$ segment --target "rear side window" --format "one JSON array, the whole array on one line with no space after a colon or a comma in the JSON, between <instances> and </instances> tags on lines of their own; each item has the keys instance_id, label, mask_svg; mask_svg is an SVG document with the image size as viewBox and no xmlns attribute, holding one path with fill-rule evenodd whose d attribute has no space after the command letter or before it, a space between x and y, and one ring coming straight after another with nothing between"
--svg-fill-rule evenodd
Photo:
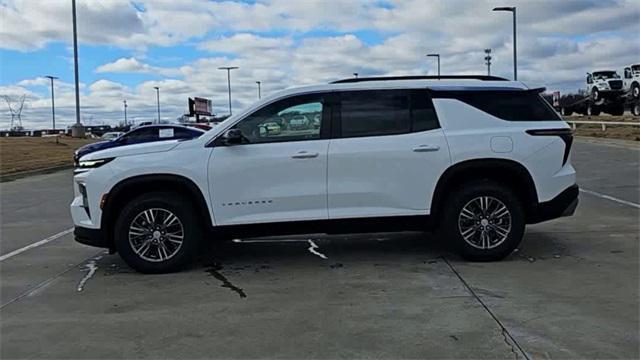
<instances>
[{"instance_id":1,"label":"rear side window","mask_svg":"<svg viewBox=\"0 0 640 360\"><path fill-rule=\"evenodd\" d=\"M340 137L378 136L408 133L412 131L423 131L437 128L438 124L434 109L426 90L369 90L365 91L350 91L341 93L340 100Z\"/></svg>"},{"instance_id":2,"label":"rear side window","mask_svg":"<svg viewBox=\"0 0 640 360\"><path fill-rule=\"evenodd\" d=\"M504 120L513 121L533 121L560 120L559 116L551 106L536 91L461 91L452 93L435 94L435 97L454 98L496 117Z\"/></svg>"}]
</instances>

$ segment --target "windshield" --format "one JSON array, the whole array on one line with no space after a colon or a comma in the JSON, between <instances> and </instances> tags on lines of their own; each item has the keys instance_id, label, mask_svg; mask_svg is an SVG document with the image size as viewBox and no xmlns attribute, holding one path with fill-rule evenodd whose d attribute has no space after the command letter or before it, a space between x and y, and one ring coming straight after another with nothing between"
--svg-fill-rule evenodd
<instances>
[{"instance_id":1,"label":"windshield","mask_svg":"<svg viewBox=\"0 0 640 360\"><path fill-rule=\"evenodd\" d=\"M640 64L635 64L637 65L632 65L631 68L634 73L640 73Z\"/></svg>"},{"instance_id":2,"label":"windshield","mask_svg":"<svg viewBox=\"0 0 640 360\"><path fill-rule=\"evenodd\" d=\"M613 78L620 78L620 76L614 71L603 71L601 72L594 72L593 74L594 78L608 79Z\"/></svg>"}]
</instances>

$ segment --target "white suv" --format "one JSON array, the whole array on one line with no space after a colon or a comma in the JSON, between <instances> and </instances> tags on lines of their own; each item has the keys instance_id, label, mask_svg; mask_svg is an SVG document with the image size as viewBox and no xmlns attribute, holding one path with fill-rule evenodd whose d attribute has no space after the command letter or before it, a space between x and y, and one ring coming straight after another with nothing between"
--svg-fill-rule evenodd
<instances>
[{"instance_id":1,"label":"white suv","mask_svg":"<svg viewBox=\"0 0 640 360\"><path fill-rule=\"evenodd\" d=\"M77 242L116 250L129 265L141 272L172 272L189 263L205 240L298 233L342 233L402 230L434 230L469 260L482 261L499 260L512 252L522 240L525 225L573 214L579 200L575 172L570 162L572 130L540 95L541 89L493 77L442 77L438 81L430 77L360 78L286 90L266 98L195 139L165 141L125 146L94 152L81 158L74 178L75 198L71 205ZM320 126L283 127L277 132L259 131L264 123L286 124L300 115L310 119L320 115Z\"/></svg>"}]
</instances>

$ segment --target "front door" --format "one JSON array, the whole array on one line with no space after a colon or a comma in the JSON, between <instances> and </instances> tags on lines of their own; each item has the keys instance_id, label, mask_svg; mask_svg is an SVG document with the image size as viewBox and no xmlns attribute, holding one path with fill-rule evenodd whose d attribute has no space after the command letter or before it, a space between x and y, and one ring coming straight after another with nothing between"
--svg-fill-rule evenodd
<instances>
[{"instance_id":1,"label":"front door","mask_svg":"<svg viewBox=\"0 0 640 360\"><path fill-rule=\"evenodd\" d=\"M221 225L327 219L327 196L326 180L328 140L323 131L327 112L323 95L304 95L284 99L266 106L241 120L233 127L241 130L244 137L242 143L230 145L216 140L209 164L208 172L211 201L213 205L215 223Z\"/></svg>"}]
</instances>

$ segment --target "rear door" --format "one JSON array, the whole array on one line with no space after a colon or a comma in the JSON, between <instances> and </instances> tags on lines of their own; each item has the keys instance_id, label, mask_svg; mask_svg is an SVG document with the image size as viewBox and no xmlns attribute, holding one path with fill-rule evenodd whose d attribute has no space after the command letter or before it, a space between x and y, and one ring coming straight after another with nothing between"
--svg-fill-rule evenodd
<instances>
[{"instance_id":1,"label":"rear door","mask_svg":"<svg viewBox=\"0 0 640 360\"><path fill-rule=\"evenodd\" d=\"M340 93L334 114L335 121L332 125L332 139L329 146L328 167L328 199L329 219L342 218L411 215L428 215L430 202L437 180L450 163L448 147L427 90L369 90L364 91L348 91Z\"/></svg>"}]
</instances>

